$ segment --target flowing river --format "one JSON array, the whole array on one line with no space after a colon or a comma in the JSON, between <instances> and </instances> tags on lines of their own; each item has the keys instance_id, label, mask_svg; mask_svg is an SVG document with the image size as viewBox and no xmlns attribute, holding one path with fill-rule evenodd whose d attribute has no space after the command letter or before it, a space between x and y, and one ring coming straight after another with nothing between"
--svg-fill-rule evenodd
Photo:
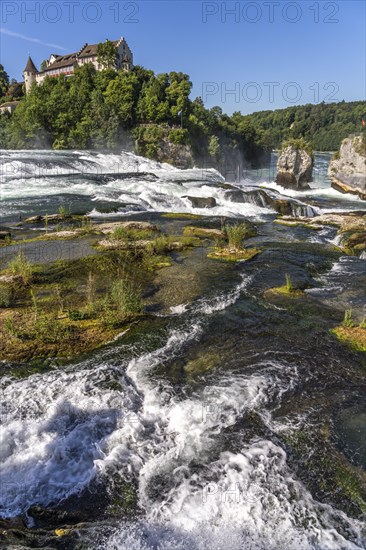
<instances>
[{"instance_id":1,"label":"flowing river","mask_svg":"<svg viewBox=\"0 0 366 550\"><path fill-rule=\"evenodd\" d=\"M342 255L335 247L337 228L328 227L317 232L302 226L286 227L274 224L273 198L290 199L293 216L366 210L364 201L332 190L326 175L329 154L316 155L314 179L309 192L289 192L274 184L274 164L259 173L247 171L233 189L215 169L180 170L126 153L116 155L79 152L1 152L1 224L10 226L26 216L57 212L60 206L103 220L124 217L158 219L161 212L203 213L209 222L221 217L246 218L259 225L259 235L249 240L264 251L251 262L223 263L207 259L200 249L176 256L173 266L161 272L173 289L160 309L150 297L152 315L115 341L78 361L65 365L51 364L49 370L22 378L12 376L13 365L2 364L0 502L1 518L23 517L35 535L34 544L14 542L13 548L66 548L114 550L352 550L366 548L365 502L360 500L366 465L366 366L364 357L336 340L329 329L342 320L345 309L351 308L360 321L365 314L366 258ZM81 517L69 546L41 545L42 535L32 513L32 507L76 510ZM266 302L262 295L267 288L282 285L286 273L306 291L306 304L284 307ZM191 197L216 199L213 208L199 209ZM115 511L105 514L104 501L109 498L115 501ZM183 222L165 219L167 229Z\"/></svg>"}]
</instances>

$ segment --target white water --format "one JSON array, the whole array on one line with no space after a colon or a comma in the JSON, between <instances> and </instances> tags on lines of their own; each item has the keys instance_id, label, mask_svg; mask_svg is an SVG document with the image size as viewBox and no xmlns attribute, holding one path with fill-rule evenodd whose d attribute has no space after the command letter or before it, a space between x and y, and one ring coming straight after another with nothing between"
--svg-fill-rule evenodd
<instances>
[{"instance_id":1,"label":"white water","mask_svg":"<svg viewBox=\"0 0 366 550\"><path fill-rule=\"evenodd\" d=\"M118 154L107 154L77 151L69 152L41 151L0 151L0 180L1 188L0 217L6 220L34 214L40 207L48 214L58 211L60 204L76 211L84 208L94 218L121 216L133 212L176 212L231 217L246 217L263 221L274 212L260 193L266 193L273 198L286 198L293 201L293 215L311 215L340 208L349 209L361 202L354 196L342 195L333 190L325 180L314 183L312 191L298 192L284 189L269 181L242 181L235 184L235 189L243 189L244 193L239 202L230 199L230 191L221 187L224 179L215 169L202 169L180 170L167 164L163 164L126 152ZM187 196L216 199L216 206L212 208L194 208ZM325 160L320 156L315 168L323 174ZM320 208L313 204L315 198L322 199Z\"/></svg>"},{"instance_id":2,"label":"white water","mask_svg":"<svg viewBox=\"0 0 366 550\"><path fill-rule=\"evenodd\" d=\"M190 550L251 548L255 550L340 550L362 548L361 524L329 506L318 504L289 468L285 451L270 440L258 437L241 442L239 433L235 431L235 450L222 449L222 435L249 411L256 411L273 430L269 403L273 400L278 404L289 389L296 387L298 376L296 367L288 365L285 361L250 352L253 369L261 373L224 372L210 378L190 396L177 395L169 381L150 379L150 373L157 365L184 355L184 349L202 337L207 320L236 303L251 280L243 273L241 280L232 290L218 294L209 300L203 298L181 310L182 320L180 326L170 331L160 348L146 353L136 350L135 357L117 367L100 355L71 369L32 376L24 380L3 379L1 467L0 473L2 516L17 515L35 503L48 505L82 489L93 479L117 474L128 480L136 477L139 488L139 503L144 511L144 520L124 522L99 539L94 548L109 550L172 549ZM111 381L121 383L120 391L108 389ZM157 485L162 478L166 480L160 489Z\"/></svg>"}]
</instances>

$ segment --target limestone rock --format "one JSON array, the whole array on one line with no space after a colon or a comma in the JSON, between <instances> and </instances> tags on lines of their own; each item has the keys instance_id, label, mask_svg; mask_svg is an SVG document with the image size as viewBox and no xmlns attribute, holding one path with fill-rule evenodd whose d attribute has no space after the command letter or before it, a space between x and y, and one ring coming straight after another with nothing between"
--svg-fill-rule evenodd
<instances>
[{"instance_id":1,"label":"limestone rock","mask_svg":"<svg viewBox=\"0 0 366 550\"><path fill-rule=\"evenodd\" d=\"M362 200L366 200L366 145L362 140L362 136L356 136L347 138L342 142L339 153L334 156L329 165L328 174L331 178L333 188L343 193L350 193L358 195Z\"/></svg>"},{"instance_id":2,"label":"limestone rock","mask_svg":"<svg viewBox=\"0 0 366 550\"><path fill-rule=\"evenodd\" d=\"M305 190L309 189L308 183L312 180L313 160L310 154L303 149L298 149L291 145L289 145L283 149L279 157L277 165L277 170L276 183L286 188L298 190Z\"/></svg>"}]
</instances>

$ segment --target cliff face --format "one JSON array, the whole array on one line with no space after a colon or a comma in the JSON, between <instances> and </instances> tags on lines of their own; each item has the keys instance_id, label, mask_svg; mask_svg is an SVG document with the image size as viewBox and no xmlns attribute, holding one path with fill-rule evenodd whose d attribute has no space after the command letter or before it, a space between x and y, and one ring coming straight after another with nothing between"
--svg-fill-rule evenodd
<instances>
[{"instance_id":1,"label":"cliff face","mask_svg":"<svg viewBox=\"0 0 366 550\"><path fill-rule=\"evenodd\" d=\"M303 149L299 149L291 145L289 145L282 150L277 163L277 170L276 183L284 187L299 190L304 190L309 189L308 182L312 181L313 160L310 154Z\"/></svg>"},{"instance_id":2,"label":"cliff face","mask_svg":"<svg viewBox=\"0 0 366 550\"><path fill-rule=\"evenodd\" d=\"M362 200L366 200L366 145L361 136L349 137L342 141L339 153L334 156L329 165L328 174L331 178L332 182L332 187L340 192L357 194Z\"/></svg>"}]
</instances>

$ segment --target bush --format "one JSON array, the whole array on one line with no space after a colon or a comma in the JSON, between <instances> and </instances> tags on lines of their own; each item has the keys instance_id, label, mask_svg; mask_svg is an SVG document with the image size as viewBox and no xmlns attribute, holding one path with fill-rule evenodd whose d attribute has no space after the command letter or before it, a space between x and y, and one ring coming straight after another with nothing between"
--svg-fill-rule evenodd
<instances>
[{"instance_id":1,"label":"bush","mask_svg":"<svg viewBox=\"0 0 366 550\"><path fill-rule=\"evenodd\" d=\"M120 279L113 283L109 294L109 298L111 303L117 310L121 314L125 316L141 313L143 305L140 289L132 282L126 279Z\"/></svg>"},{"instance_id":2,"label":"bush","mask_svg":"<svg viewBox=\"0 0 366 550\"><path fill-rule=\"evenodd\" d=\"M296 149L301 150L305 150L313 159L313 150L309 142L302 138L291 138L283 142L281 150L281 153L286 147L291 146Z\"/></svg>"},{"instance_id":3,"label":"bush","mask_svg":"<svg viewBox=\"0 0 366 550\"><path fill-rule=\"evenodd\" d=\"M173 144L179 145L180 144L187 144L189 136L188 130L184 129L172 129L171 131L170 129L168 136L168 140Z\"/></svg>"},{"instance_id":4,"label":"bush","mask_svg":"<svg viewBox=\"0 0 366 550\"><path fill-rule=\"evenodd\" d=\"M84 320L89 318L89 316L87 312L85 312L78 310L71 310L69 311L68 312L68 318L72 321L79 321Z\"/></svg>"},{"instance_id":5,"label":"bush","mask_svg":"<svg viewBox=\"0 0 366 550\"><path fill-rule=\"evenodd\" d=\"M287 288L288 292L292 292L294 290L290 275L288 274L286 274L286 290Z\"/></svg>"},{"instance_id":6,"label":"bush","mask_svg":"<svg viewBox=\"0 0 366 550\"><path fill-rule=\"evenodd\" d=\"M31 281L35 270L33 264L27 261L23 252L20 252L8 265L11 272L14 276L20 276L24 285L28 285Z\"/></svg>"},{"instance_id":7,"label":"bush","mask_svg":"<svg viewBox=\"0 0 366 550\"><path fill-rule=\"evenodd\" d=\"M54 343L61 342L67 335L68 331L68 327L63 326L58 320L56 315L52 314L50 315L43 315L38 318L34 325L34 335L37 340L44 343Z\"/></svg>"},{"instance_id":8,"label":"bush","mask_svg":"<svg viewBox=\"0 0 366 550\"><path fill-rule=\"evenodd\" d=\"M232 225L226 225L225 229L226 233L228 239L229 247L233 248L238 249L242 248L242 242L247 232L247 228L246 228L245 224L236 224Z\"/></svg>"},{"instance_id":9,"label":"bush","mask_svg":"<svg viewBox=\"0 0 366 550\"><path fill-rule=\"evenodd\" d=\"M355 324L353 320L352 319L352 309L347 309L349 310L345 310L344 317L342 324L342 326L349 328L351 328L355 326Z\"/></svg>"},{"instance_id":10,"label":"bush","mask_svg":"<svg viewBox=\"0 0 366 550\"><path fill-rule=\"evenodd\" d=\"M8 287L0 287L0 308L7 308L11 306L13 301L13 292L12 288Z\"/></svg>"}]
</instances>

